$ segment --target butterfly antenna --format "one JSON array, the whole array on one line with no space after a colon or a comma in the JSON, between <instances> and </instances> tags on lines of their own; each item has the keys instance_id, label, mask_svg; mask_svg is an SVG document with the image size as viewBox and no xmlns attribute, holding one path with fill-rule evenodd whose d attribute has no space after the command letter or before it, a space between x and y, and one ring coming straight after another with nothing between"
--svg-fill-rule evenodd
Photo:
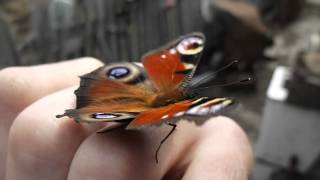
<instances>
[{"instance_id":1,"label":"butterfly antenna","mask_svg":"<svg viewBox=\"0 0 320 180\"><path fill-rule=\"evenodd\" d=\"M238 60L235 60L231 62L217 70L213 72L207 72L198 76L193 78L190 83L189 87L192 88L198 86L199 86L204 83L209 81L216 77L216 75L220 72L225 70L230 67L239 62Z\"/></svg>"},{"instance_id":2,"label":"butterfly antenna","mask_svg":"<svg viewBox=\"0 0 320 180\"><path fill-rule=\"evenodd\" d=\"M235 64L239 63L239 61L237 60L235 60L222 67L214 72L214 74L217 74L222 71L225 70L230 67L234 65Z\"/></svg>"},{"instance_id":3,"label":"butterfly antenna","mask_svg":"<svg viewBox=\"0 0 320 180\"><path fill-rule=\"evenodd\" d=\"M169 137L174 131L176 129L177 125L172 123L168 123L166 124L172 127L172 128L168 134L162 139L156 151L155 156L156 163L160 162L158 160L158 156L160 149L162 145Z\"/></svg>"},{"instance_id":4,"label":"butterfly antenna","mask_svg":"<svg viewBox=\"0 0 320 180\"><path fill-rule=\"evenodd\" d=\"M189 83L189 88L193 88L201 85L202 84L211 80L215 77L215 73L213 72L207 72L203 74L197 76L192 79L191 80Z\"/></svg>"},{"instance_id":5,"label":"butterfly antenna","mask_svg":"<svg viewBox=\"0 0 320 180\"><path fill-rule=\"evenodd\" d=\"M215 87L224 87L234 85L247 84L249 82L253 81L253 78L249 77L238 81L235 81L223 84L218 84L210 86L199 88L194 89L191 91L196 91L210 88Z\"/></svg>"}]
</instances>

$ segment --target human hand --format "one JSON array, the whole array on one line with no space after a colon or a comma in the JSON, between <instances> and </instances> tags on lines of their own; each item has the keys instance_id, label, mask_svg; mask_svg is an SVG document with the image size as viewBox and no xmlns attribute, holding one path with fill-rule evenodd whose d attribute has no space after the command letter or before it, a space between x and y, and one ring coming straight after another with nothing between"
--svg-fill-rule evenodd
<instances>
[{"instance_id":1,"label":"human hand","mask_svg":"<svg viewBox=\"0 0 320 180\"><path fill-rule=\"evenodd\" d=\"M5 173L8 180L22 179L27 180L44 179L114 179L118 180L125 179L186 179L202 179L244 180L248 179L252 165L252 151L251 146L245 134L239 126L230 119L223 117L212 118L199 127L191 123L184 121L179 122L176 130L163 145L160 151L158 165L154 159L154 153L161 140L171 129L165 126L147 128L137 131L119 130L103 134L93 133L103 126L99 123L89 124L79 124L68 118L56 119L55 116L65 110L75 108L75 96L73 92L79 83L79 75L85 74L102 65L99 61L88 58L78 60L46 65L10 68L0 71L0 139L0 179L4 179Z\"/></svg>"}]
</instances>

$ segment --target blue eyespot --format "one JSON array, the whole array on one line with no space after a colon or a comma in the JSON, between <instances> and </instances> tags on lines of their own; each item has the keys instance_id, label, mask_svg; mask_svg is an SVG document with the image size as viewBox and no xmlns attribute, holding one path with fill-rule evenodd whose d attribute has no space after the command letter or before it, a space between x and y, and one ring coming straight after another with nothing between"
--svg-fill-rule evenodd
<instances>
[{"instance_id":1,"label":"blue eyespot","mask_svg":"<svg viewBox=\"0 0 320 180\"><path fill-rule=\"evenodd\" d=\"M129 75L130 71L128 68L124 67L116 67L114 68L110 70L109 69L108 75L107 73L108 78L113 79L120 79L128 75Z\"/></svg>"}]
</instances>

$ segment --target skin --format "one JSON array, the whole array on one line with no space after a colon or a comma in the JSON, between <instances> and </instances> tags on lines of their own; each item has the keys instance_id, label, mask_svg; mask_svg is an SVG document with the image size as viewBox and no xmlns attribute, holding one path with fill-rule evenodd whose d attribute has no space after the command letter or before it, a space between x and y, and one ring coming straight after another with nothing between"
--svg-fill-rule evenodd
<instances>
[{"instance_id":1,"label":"skin","mask_svg":"<svg viewBox=\"0 0 320 180\"><path fill-rule=\"evenodd\" d=\"M184 121L179 121L177 129L161 148L159 155L159 163L155 164L154 153L160 141L171 129L166 126L145 128L138 131L115 130L104 134L96 134L95 131L102 127L102 124L79 124L68 118L55 119L55 115L60 114L66 109L75 108L75 97L73 93L79 83L77 76L87 73L102 65L102 63L92 58L82 58L77 60L52 64L27 67L12 67L0 71L0 151L0 179L14 180L18 179L31 180L39 179L43 180L82 179L115 179L119 180L132 179L162 179L166 180L177 179L190 180L203 179L244 180L249 178L253 162L252 148L245 133L233 120L225 117L218 117L212 118L202 125L198 127L191 123Z\"/></svg>"}]
</instances>

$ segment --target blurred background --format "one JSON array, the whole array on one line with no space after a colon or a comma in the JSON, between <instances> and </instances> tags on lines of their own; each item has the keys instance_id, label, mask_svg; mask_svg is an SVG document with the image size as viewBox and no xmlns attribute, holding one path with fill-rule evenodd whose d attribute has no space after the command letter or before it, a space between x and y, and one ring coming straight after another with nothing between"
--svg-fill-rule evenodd
<instances>
[{"instance_id":1,"label":"blurred background","mask_svg":"<svg viewBox=\"0 0 320 180\"><path fill-rule=\"evenodd\" d=\"M206 46L195 76L210 72L214 72L236 60L238 61L207 82L199 93L206 96L225 96L234 98L239 102L238 106L228 114L240 124L249 135L254 145L256 164L251 179L256 180L319 180L320 176L320 15L320 0L155 0L28 0L0 0L0 69L10 66L22 66L54 62L86 56L95 57L107 63L122 61L139 61L142 54L182 35L190 32L199 31L206 35ZM254 80L246 83L240 81L249 77Z\"/></svg>"}]
</instances>

